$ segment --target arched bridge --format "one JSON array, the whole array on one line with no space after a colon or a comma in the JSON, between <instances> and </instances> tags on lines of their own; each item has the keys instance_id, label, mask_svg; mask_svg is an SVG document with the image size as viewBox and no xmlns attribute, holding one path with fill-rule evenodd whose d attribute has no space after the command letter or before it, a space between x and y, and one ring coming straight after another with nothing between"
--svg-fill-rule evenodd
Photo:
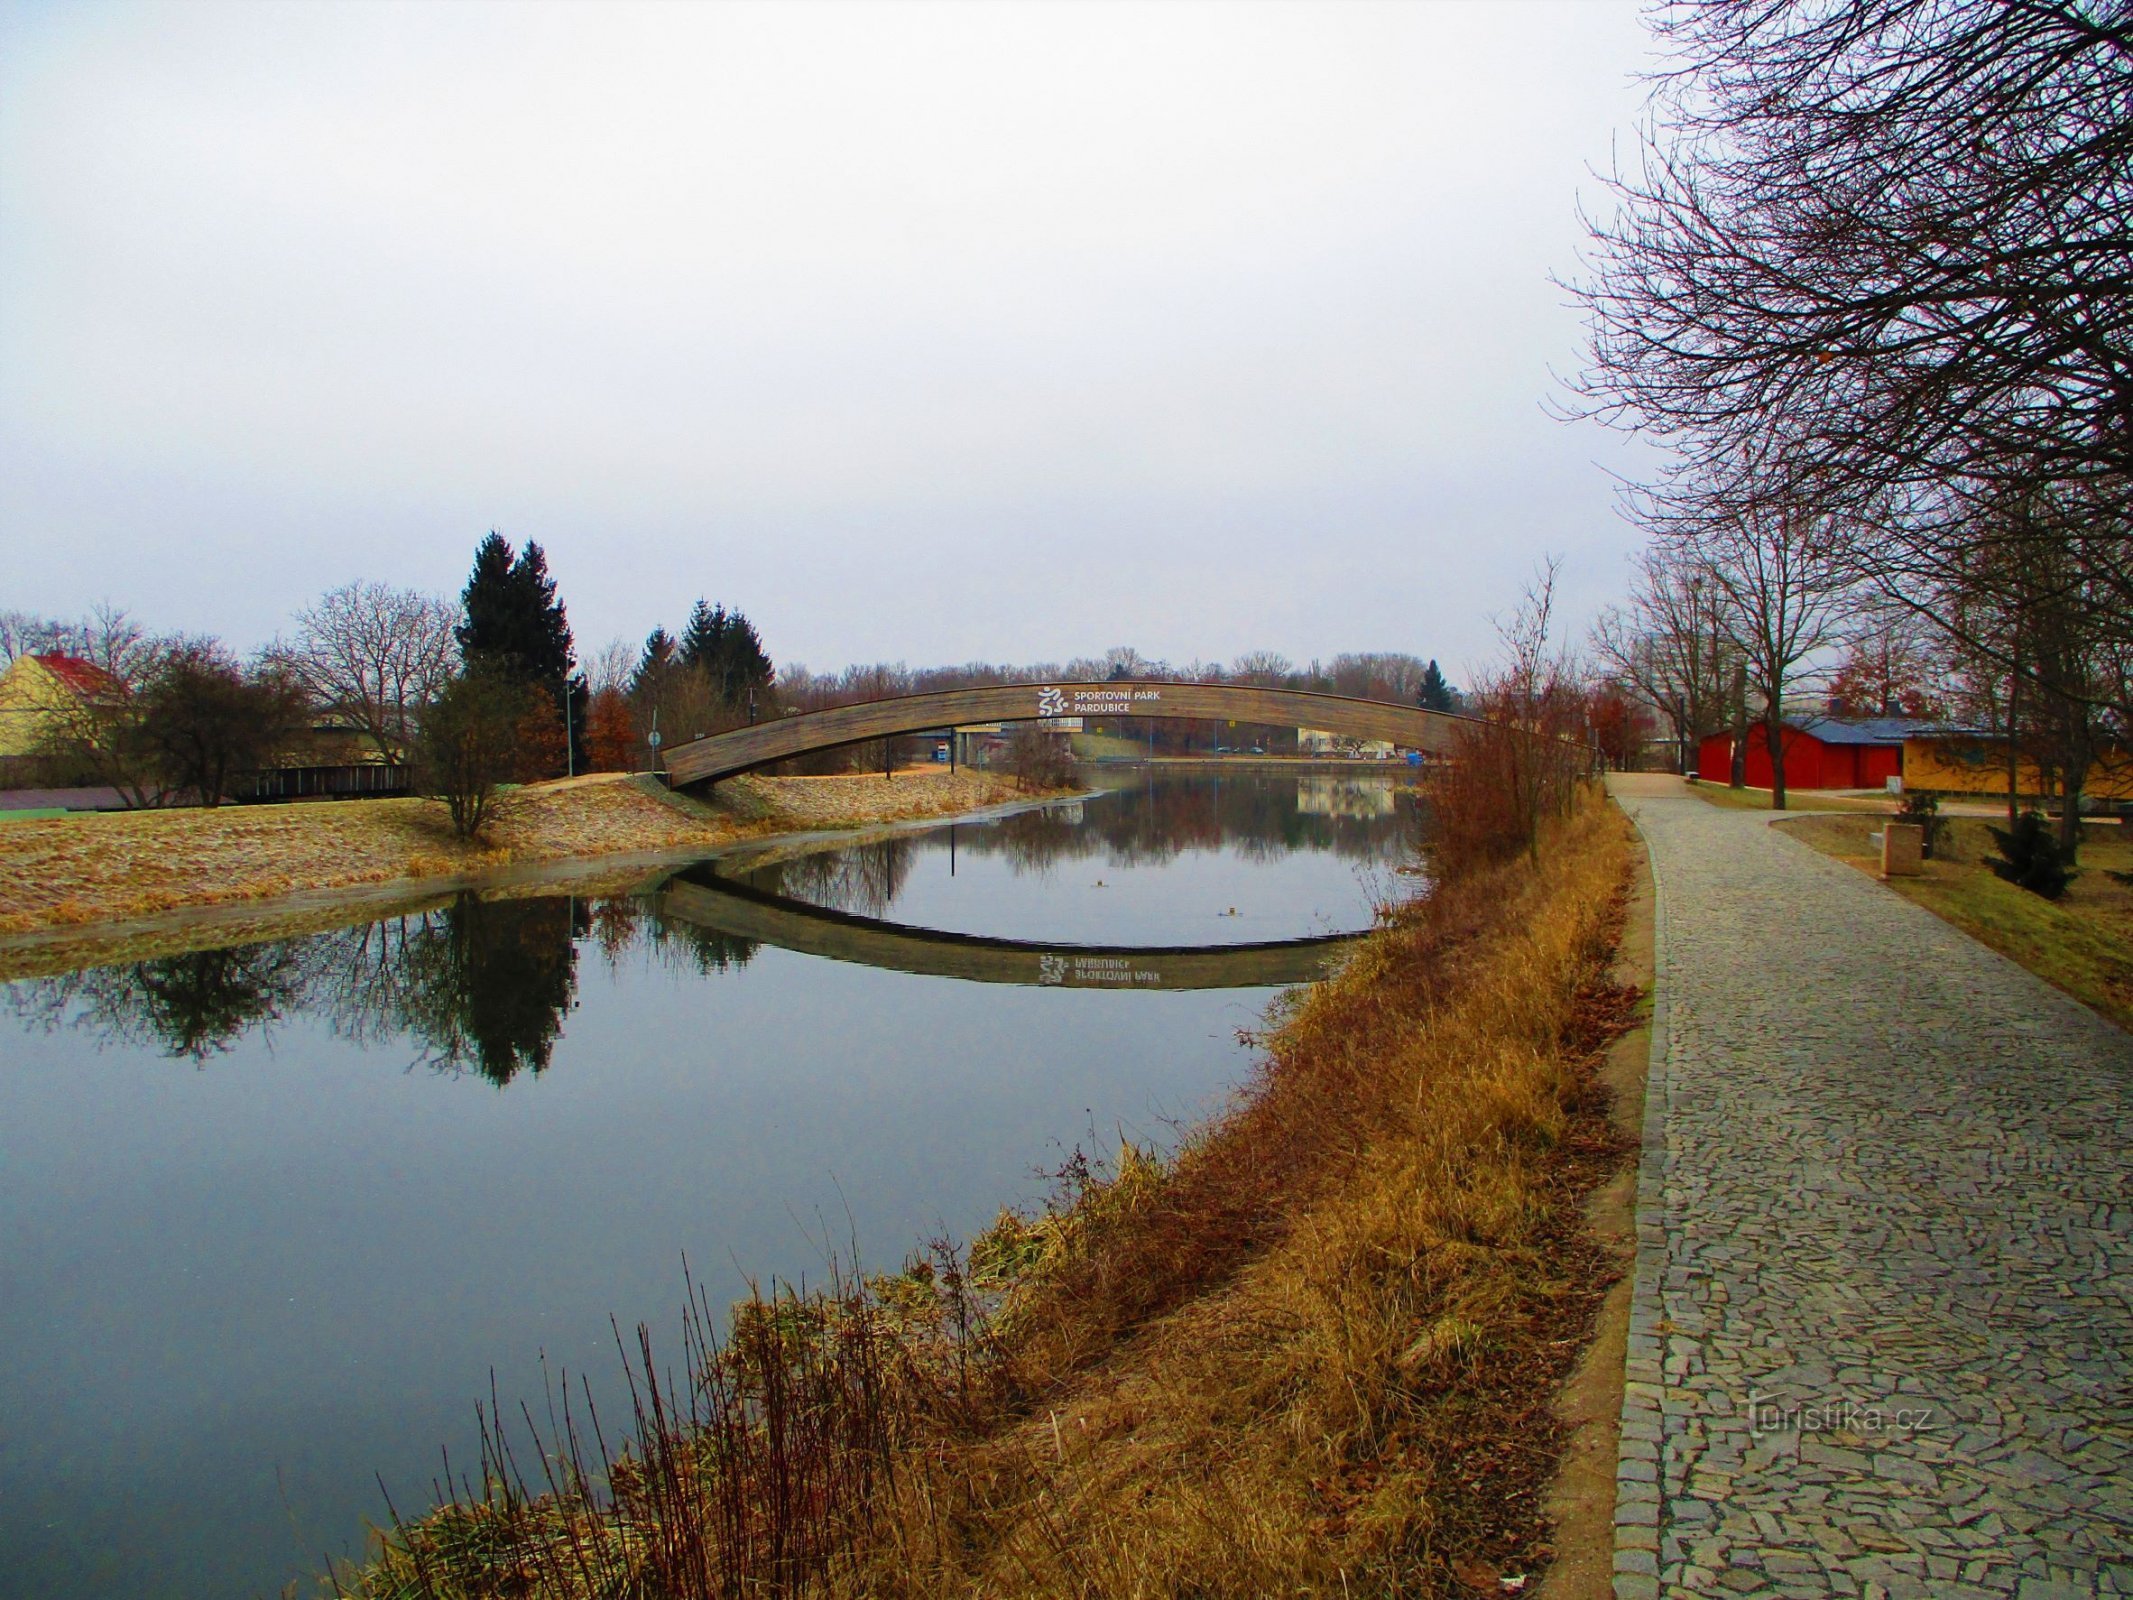
<instances>
[{"instance_id":1,"label":"arched bridge","mask_svg":"<svg viewBox=\"0 0 2133 1600\"><path fill-rule=\"evenodd\" d=\"M1435 753L1448 751L1457 728L1472 719L1402 705L1319 693L1244 685L1149 681L1021 684L969 688L867 702L786 717L679 745L666 753L669 778L676 787L708 783L800 755L881 739L971 724L1122 715L1303 727Z\"/></svg>"},{"instance_id":2,"label":"arched bridge","mask_svg":"<svg viewBox=\"0 0 2133 1600\"><path fill-rule=\"evenodd\" d=\"M1286 986L1313 983L1325 977L1360 935L1346 934L1202 947L1108 946L1053 944L909 927L804 903L725 879L711 885L676 876L663 886L656 902L662 916L734 937L845 962L927 976L1036 987L1090 987L1162 990Z\"/></svg>"}]
</instances>

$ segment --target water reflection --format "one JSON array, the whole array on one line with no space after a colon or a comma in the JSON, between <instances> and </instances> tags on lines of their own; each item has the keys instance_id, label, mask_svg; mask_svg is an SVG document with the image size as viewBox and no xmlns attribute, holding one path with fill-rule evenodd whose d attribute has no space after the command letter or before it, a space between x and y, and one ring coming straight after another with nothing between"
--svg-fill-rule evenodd
<instances>
[{"instance_id":1,"label":"water reflection","mask_svg":"<svg viewBox=\"0 0 2133 1600\"><path fill-rule=\"evenodd\" d=\"M693 926L713 934L881 970L962 981L1022 986L1167 990L1286 987L1320 981L1354 939L1349 933L1195 946L1107 945L1036 941L901 925L774 894L700 870L671 879L658 895L659 918L670 927Z\"/></svg>"},{"instance_id":2,"label":"water reflection","mask_svg":"<svg viewBox=\"0 0 2133 1600\"><path fill-rule=\"evenodd\" d=\"M1316 981L1342 941L1337 935L1138 946L1036 940L897 926L884 921L928 856L996 858L1017 874L1046 875L1064 863L1099 859L1119 871L1171 862L1190 851L1224 851L1258 862L1321 851L1369 865L1389 861L1405 849L1408 824L1392 777L1306 776L1288 784L1169 778L1077 803L1018 812L981 826L947 827L751 866L730 875L714 863L676 875L651 893L600 899L534 895L485 899L471 892L419 912L306 937L205 951L15 983L6 989L7 1008L29 1028L83 1030L107 1044L152 1048L200 1064L300 1013L323 1020L336 1036L363 1046L403 1045L416 1065L502 1084L546 1071L577 999L581 943L612 969L638 956L689 975L715 975L746 966L763 944L891 970L978 981L1039 985L1175 988L1254 987Z\"/></svg>"},{"instance_id":3,"label":"water reflection","mask_svg":"<svg viewBox=\"0 0 2133 1600\"><path fill-rule=\"evenodd\" d=\"M617 1408L611 1316L669 1329L681 1313L680 1259L706 1262L714 1299L819 1269L825 1236L891 1264L917 1239L979 1228L1094 1127L1158 1146L1222 1101L1252 1066L1238 1034L1260 1022L1270 985L1299 979L1271 963L1314 956L1297 934L1340 932L1370 920L1369 866L1392 852L1408 818L1315 813L1292 778L1261 777L1256 801L1229 775L1029 813L751 869L766 925L679 914L691 889L745 899L685 875L638 895L435 896L399 915L321 934L0 986L0 1348L0 1599L182 1600L267 1592L360 1544L362 1520L384 1516L377 1481L417 1489L441 1457L473 1456L472 1399L540 1397L544 1361L590 1376L603 1412ZM973 958L1002 983L929 973ZM805 953L827 931L834 961Z\"/></svg>"},{"instance_id":4,"label":"water reflection","mask_svg":"<svg viewBox=\"0 0 2133 1600\"><path fill-rule=\"evenodd\" d=\"M1252 777L1166 775L1108 793L1086 805L1075 802L1015 813L977 827L953 826L871 842L826 854L751 867L731 875L756 891L861 916L882 917L897 900L922 856L930 852L1001 858L1017 873L1044 874L1066 863L1097 860L1122 869L1165 864L1189 853L1225 850L1251 863L1273 862L1301 852L1328 854L1366 866L1391 866L1414 855L1419 814L1399 801L1414 790L1387 773L1301 775L1291 783Z\"/></svg>"},{"instance_id":5,"label":"water reflection","mask_svg":"<svg viewBox=\"0 0 2133 1600\"><path fill-rule=\"evenodd\" d=\"M593 908L567 897L486 900L465 893L443 907L294 940L272 941L89 970L14 984L6 991L9 1010L27 1025L52 1031L64 1026L93 1034L104 1044L154 1047L169 1057L203 1062L299 1013L324 1020L336 1036L363 1046L404 1041L418 1063L446 1073L471 1071L497 1084L546 1069L576 996L577 939L589 930ZM688 949L702 941L693 930L678 943Z\"/></svg>"},{"instance_id":6,"label":"water reflection","mask_svg":"<svg viewBox=\"0 0 2133 1600\"><path fill-rule=\"evenodd\" d=\"M189 953L130 965L96 968L11 985L6 992L10 1011L28 1026L52 1031L67 1022L110 1043L160 1048L166 1055L201 1061L226 1052L253 1029L263 1031L303 1005L308 985L301 944L274 943Z\"/></svg>"}]
</instances>

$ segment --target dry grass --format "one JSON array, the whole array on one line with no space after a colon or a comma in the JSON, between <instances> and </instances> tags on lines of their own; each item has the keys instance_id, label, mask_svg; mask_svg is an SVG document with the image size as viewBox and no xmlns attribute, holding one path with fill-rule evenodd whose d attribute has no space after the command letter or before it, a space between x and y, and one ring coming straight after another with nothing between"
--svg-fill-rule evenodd
<instances>
[{"instance_id":1,"label":"dry grass","mask_svg":"<svg viewBox=\"0 0 2133 1600\"><path fill-rule=\"evenodd\" d=\"M1544 1565L1549 1551L1539 1503L1560 1444L1548 1404L1588 1331L1611 1272L1582 1223L1581 1198L1622 1155L1591 1072L1593 1052L1625 1019L1628 998L1605 983L1629 866L1626 830L1617 814L1593 805L1547 841L1544 872L1504 867L1448 887L1426 914L1376 936L1342 977L1314 992L1274 1037L1263 1077L1239 1111L1192 1142L1165 1171L1129 1167L1088 1226L1010 1298L1004 1319L1029 1417L970 1459L972 1527L935 1559L868 1576L878 1592L1154 1596L1449 1594Z\"/></svg>"},{"instance_id":2,"label":"dry grass","mask_svg":"<svg viewBox=\"0 0 2133 1600\"><path fill-rule=\"evenodd\" d=\"M1272 1036L1258 1081L1167 1163L1127 1150L1107 1177L1076 1167L1059 1204L1038 1217L1006 1217L970 1254L989 1319L974 1329L956 1265L874 1285L867 1304L839 1301L826 1316L867 1359L843 1355L822 1404L871 1406L864 1429L803 1417L749 1358L750 1414L774 1435L854 1442L775 1463L731 1444L732 1410L676 1430L658 1419L607 1511L575 1489L448 1510L402 1532L354 1592L454 1596L742 1593L835 1595L1334 1596L1488 1593L1549 1558L1542 1499L1562 1441L1550 1401L1588 1336L1614 1267L1583 1221L1583 1199L1625 1156L1593 1071L1599 1047L1625 1025L1633 998L1607 981L1632 858L1622 816L1590 798L1571 820L1546 827L1538 868L1522 860L1455 880L1366 942L1343 975L1305 995ZM705 1488L720 1462L747 1460L767 1485L812 1484L779 1548L819 1550L814 1561L771 1569L759 1560L770 1512L740 1515L737 1493ZM657 1578L642 1551L685 1550L720 1586ZM886 1322L923 1331L889 1359L870 1343ZM889 1386L866 1375L895 1370L931 1371L935 1380ZM453 1556L478 1524L479 1560ZM863 1475L848 1470L854 1450L880 1463ZM824 1360L810 1339L802 1376Z\"/></svg>"},{"instance_id":3,"label":"dry grass","mask_svg":"<svg viewBox=\"0 0 2133 1600\"><path fill-rule=\"evenodd\" d=\"M2133 842L2117 824L2088 825L2079 874L2060 901L2048 901L1997 878L1984 864L1995 853L1986 822L1960 816L1947 820L1947 841L1921 877L1888 879L1890 887L2126 1028L2133 1028L2133 886L2111 877L2112 871L2133 872ZM1879 877L1879 849L1869 836L1882 822L1866 817L1799 818L1775 824L1817 850Z\"/></svg>"},{"instance_id":4,"label":"dry grass","mask_svg":"<svg viewBox=\"0 0 2133 1600\"><path fill-rule=\"evenodd\" d=\"M728 780L708 805L664 793L653 780L615 775L528 786L508 794L485 838L473 843L453 838L439 801L403 799L100 814L11 823L0 830L0 936L137 918L180 908L222 905L312 890L479 873L518 863L717 846L748 836L952 814L1012 797L1004 783L983 773L924 771L882 776Z\"/></svg>"}]
</instances>

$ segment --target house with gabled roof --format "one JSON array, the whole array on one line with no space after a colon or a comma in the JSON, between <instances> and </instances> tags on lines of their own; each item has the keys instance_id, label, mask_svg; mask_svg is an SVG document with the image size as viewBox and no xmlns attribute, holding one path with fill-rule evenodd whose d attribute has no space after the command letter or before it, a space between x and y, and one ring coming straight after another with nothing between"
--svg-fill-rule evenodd
<instances>
[{"instance_id":1,"label":"house with gabled roof","mask_svg":"<svg viewBox=\"0 0 2133 1600\"><path fill-rule=\"evenodd\" d=\"M56 725L82 708L123 699L129 693L122 681L92 662L61 652L19 655L0 676L0 758L22 758L38 754Z\"/></svg>"}]
</instances>

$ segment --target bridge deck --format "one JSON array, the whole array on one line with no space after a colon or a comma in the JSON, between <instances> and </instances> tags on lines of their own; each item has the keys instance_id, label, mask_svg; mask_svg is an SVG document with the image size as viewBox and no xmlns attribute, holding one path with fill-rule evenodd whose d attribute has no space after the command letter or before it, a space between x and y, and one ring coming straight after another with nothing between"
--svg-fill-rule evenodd
<instances>
[{"instance_id":1,"label":"bridge deck","mask_svg":"<svg viewBox=\"0 0 2133 1600\"><path fill-rule=\"evenodd\" d=\"M1323 729L1333 734L1435 753L1448 751L1457 728L1472 719L1400 705L1311 692L1228 684L1128 681L1104 683L1026 684L987 686L868 702L782 718L676 746L667 754L667 770L676 787L707 783L800 755L881 739L977 723L1027 721L1056 717L1105 717L1125 715Z\"/></svg>"}]
</instances>

